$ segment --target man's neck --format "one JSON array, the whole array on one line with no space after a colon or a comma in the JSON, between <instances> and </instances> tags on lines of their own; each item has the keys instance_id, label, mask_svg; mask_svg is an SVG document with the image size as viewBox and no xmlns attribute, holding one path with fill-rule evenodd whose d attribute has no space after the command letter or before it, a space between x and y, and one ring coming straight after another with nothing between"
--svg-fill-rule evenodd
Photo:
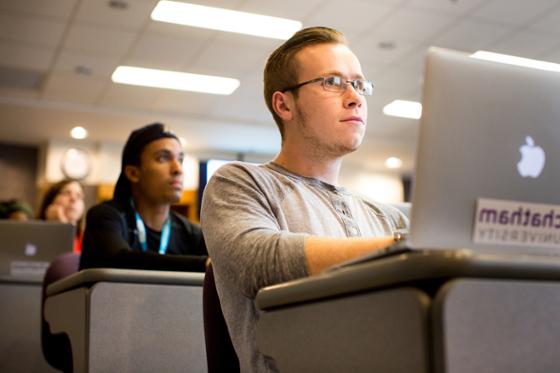
<instances>
[{"instance_id":1,"label":"man's neck","mask_svg":"<svg viewBox=\"0 0 560 373\"><path fill-rule=\"evenodd\" d=\"M338 185L338 180L340 169L342 162L342 157L315 157L308 154L304 154L300 151L293 151L287 147L282 147L281 151L274 160L275 163L292 172L301 176L314 178L332 185Z\"/></svg>"},{"instance_id":2,"label":"man's neck","mask_svg":"<svg viewBox=\"0 0 560 373\"><path fill-rule=\"evenodd\" d=\"M145 225L152 229L157 231L161 231L165 222L169 215L170 207L168 204L153 204L146 200L141 198L133 198L136 211L139 213Z\"/></svg>"}]
</instances>

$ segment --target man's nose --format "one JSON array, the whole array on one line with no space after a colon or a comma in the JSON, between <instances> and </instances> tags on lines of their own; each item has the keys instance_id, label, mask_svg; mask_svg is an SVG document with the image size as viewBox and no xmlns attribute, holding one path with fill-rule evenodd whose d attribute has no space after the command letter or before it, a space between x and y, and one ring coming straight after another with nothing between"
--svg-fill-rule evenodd
<instances>
[{"instance_id":1,"label":"man's nose","mask_svg":"<svg viewBox=\"0 0 560 373\"><path fill-rule=\"evenodd\" d=\"M177 159L174 159L172 162L172 172L175 174L181 174L183 171L182 167L182 163Z\"/></svg>"},{"instance_id":2,"label":"man's nose","mask_svg":"<svg viewBox=\"0 0 560 373\"><path fill-rule=\"evenodd\" d=\"M353 106L361 107L363 104L364 96L359 94L352 84L348 83L347 86L346 90L344 94L345 95L344 100L344 106L347 107L355 107Z\"/></svg>"}]
</instances>

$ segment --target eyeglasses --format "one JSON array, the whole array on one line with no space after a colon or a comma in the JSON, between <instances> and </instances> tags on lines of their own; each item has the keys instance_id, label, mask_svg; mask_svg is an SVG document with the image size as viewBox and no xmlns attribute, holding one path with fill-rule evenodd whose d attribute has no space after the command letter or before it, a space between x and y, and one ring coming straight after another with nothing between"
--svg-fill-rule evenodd
<instances>
[{"instance_id":1,"label":"eyeglasses","mask_svg":"<svg viewBox=\"0 0 560 373\"><path fill-rule=\"evenodd\" d=\"M347 84L350 84L358 94L366 96L370 96L373 92L374 84L370 81L362 79L348 80L336 75L321 77L309 80L290 87L284 88L281 92L283 93L294 90L298 89L304 85L321 81L323 86L324 90L332 92L343 92L347 89Z\"/></svg>"}]
</instances>

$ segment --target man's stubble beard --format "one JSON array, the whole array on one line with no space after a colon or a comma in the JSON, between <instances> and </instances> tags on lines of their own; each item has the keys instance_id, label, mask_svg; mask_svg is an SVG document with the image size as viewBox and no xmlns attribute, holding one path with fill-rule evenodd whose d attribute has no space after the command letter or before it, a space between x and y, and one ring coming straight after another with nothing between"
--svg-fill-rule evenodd
<instances>
[{"instance_id":1,"label":"man's stubble beard","mask_svg":"<svg viewBox=\"0 0 560 373\"><path fill-rule=\"evenodd\" d=\"M331 159L341 157L357 150L363 140L363 136L358 145L354 148L350 148L338 143L334 142L330 144L321 141L319 136L314 134L306 124L307 122L306 115L299 105L296 102L295 111L296 116L295 121L300 130L299 134L305 141L307 151L305 152L316 159Z\"/></svg>"}]
</instances>

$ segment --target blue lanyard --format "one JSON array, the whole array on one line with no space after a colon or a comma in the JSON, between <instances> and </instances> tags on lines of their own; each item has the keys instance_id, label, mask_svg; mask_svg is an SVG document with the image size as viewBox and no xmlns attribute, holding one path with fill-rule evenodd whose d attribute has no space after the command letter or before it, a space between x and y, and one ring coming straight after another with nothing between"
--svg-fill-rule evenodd
<instances>
[{"instance_id":1,"label":"blue lanyard","mask_svg":"<svg viewBox=\"0 0 560 373\"><path fill-rule=\"evenodd\" d=\"M164 225L161 235L160 241L159 254L165 254L168 247L171 228L171 220L168 216ZM144 224L138 212L135 211L136 224L138 232L139 239L142 250L145 252L148 250L146 229Z\"/></svg>"}]
</instances>

